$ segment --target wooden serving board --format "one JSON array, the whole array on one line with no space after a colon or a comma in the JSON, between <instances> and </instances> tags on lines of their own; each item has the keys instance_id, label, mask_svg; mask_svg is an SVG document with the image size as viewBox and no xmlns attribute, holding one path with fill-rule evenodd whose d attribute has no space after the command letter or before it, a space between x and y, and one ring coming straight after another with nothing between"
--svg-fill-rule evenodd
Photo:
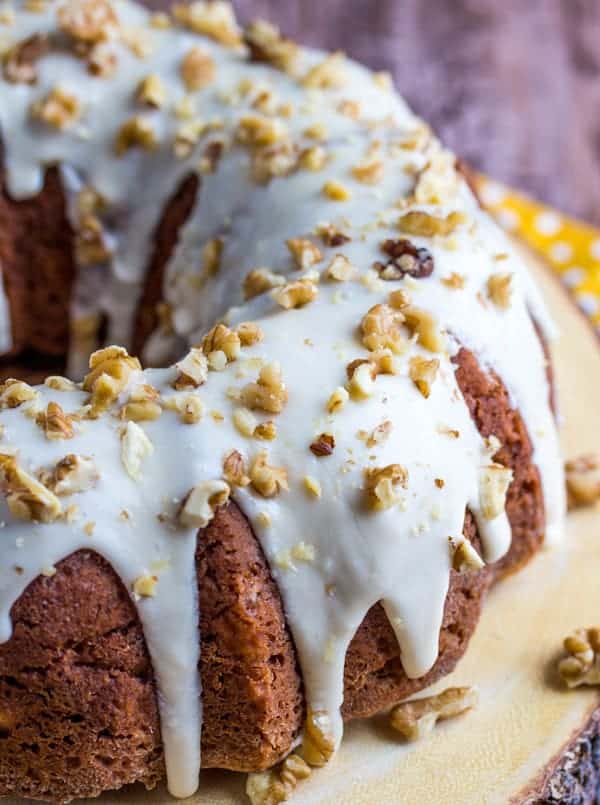
<instances>
[{"instance_id":1,"label":"wooden serving board","mask_svg":"<svg viewBox=\"0 0 600 805\"><path fill-rule=\"evenodd\" d=\"M525 802L531 792L540 793L552 768L588 722L599 703L596 689L565 690L553 673L564 636L576 627L600 624L600 514L592 509L570 515L562 545L540 553L524 570L500 583L490 594L480 622L466 654L455 671L430 690L441 690L450 685L478 685L481 700L477 710L442 724L420 743L405 746L387 726L385 718L350 725L337 758L299 787L293 798L294 805L324 803L340 805L379 805L384 802L405 805L488 805ZM600 450L600 429L593 421L600 395L600 349L591 330L557 282L530 257L562 335L554 356L562 412L565 456ZM245 776L209 771L203 775L201 793L187 802L197 805L241 805L248 802L244 794ZM133 787L95 802L146 805L173 801L163 789L149 793Z\"/></svg>"}]
</instances>

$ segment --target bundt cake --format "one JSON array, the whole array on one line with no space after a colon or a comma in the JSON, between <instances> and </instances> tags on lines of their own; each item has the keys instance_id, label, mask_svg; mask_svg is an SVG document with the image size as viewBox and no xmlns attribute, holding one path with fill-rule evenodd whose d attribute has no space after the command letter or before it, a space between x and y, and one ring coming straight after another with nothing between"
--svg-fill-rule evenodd
<instances>
[{"instance_id":1,"label":"bundt cake","mask_svg":"<svg viewBox=\"0 0 600 805\"><path fill-rule=\"evenodd\" d=\"M229 5L219 0L175 6L171 14L152 14L125 0L25 0L0 10L2 183L0 199L0 347L5 381L0 387L0 467L2 478L0 561L0 794L68 802L140 781L150 788L166 778L171 794L183 798L197 790L200 766L250 771L270 768L301 742L303 757L316 766L327 761L341 740L343 721L384 711L450 671L464 652L491 582L521 565L560 531L564 508L563 482L545 344L552 326L519 256L481 209L451 155L396 94L387 75L371 73L343 56L302 49L263 21L239 29Z\"/></svg>"}]
</instances>

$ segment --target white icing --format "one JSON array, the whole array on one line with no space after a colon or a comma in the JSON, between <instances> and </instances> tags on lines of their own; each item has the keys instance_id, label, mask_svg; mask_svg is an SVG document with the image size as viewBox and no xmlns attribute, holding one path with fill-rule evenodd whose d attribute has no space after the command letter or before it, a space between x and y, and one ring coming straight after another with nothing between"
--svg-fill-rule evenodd
<instances>
[{"instance_id":1,"label":"white icing","mask_svg":"<svg viewBox=\"0 0 600 805\"><path fill-rule=\"evenodd\" d=\"M404 668L411 678L425 674L435 661L451 562L448 538L460 541L466 506L476 518L486 562L500 558L510 546L510 529L505 513L487 521L480 508L481 470L490 463L490 449L478 433L457 386L452 360L462 345L474 352L482 367L498 374L526 423L543 483L548 538L560 530L564 508L562 469L542 349L528 311L548 330L547 315L522 263L455 173L452 159L432 137L419 150L395 147L422 126L395 93L378 88L368 70L345 61L350 80L343 89L305 91L293 78L264 65L248 63L243 53L200 38L216 65L216 84L195 94L200 118L223 123L222 136L229 142L256 94L226 102L242 77L274 90L281 101L293 103L296 113L284 121L295 143L310 145L302 133L310 123L324 123L329 161L321 172L300 171L260 186L251 179L249 151L235 144L225 152L214 173L203 177L199 196L166 273L164 293L173 310L174 336L152 335L149 356L164 362L198 339L217 317L226 316L230 327L248 319L259 323L265 337L196 391L205 409L200 423L186 426L168 409L156 421L139 423L155 449L142 462L138 480L132 479L121 462L121 421L108 414L80 424L72 441L49 441L23 406L2 412L2 451L18 448L18 465L33 474L72 453L93 458L101 476L95 488L63 500L79 505L77 519L41 525L14 520L4 505L0 571L0 641L10 638L10 607L38 573L81 547L96 551L110 562L128 589L146 572L158 576L156 596L136 602L158 682L162 733L171 793L185 797L196 789L200 762L201 711L198 666L198 615L194 566L195 530L156 515L173 514L192 486L222 477L223 455L235 448L250 460L265 447L271 464L287 469L290 489L266 500L248 487L232 491L262 545L281 593L299 658L309 708L327 713L336 742L342 737L343 660L349 642L372 604L382 601L398 639ZM77 224L76 196L82 185L91 185L109 201L108 235L116 250L110 264L81 269L75 290L74 315L99 311L109 315L109 339L128 343L155 225L167 199L197 164L208 133L189 158L178 160L172 155L173 134L180 123L170 112L184 93L178 70L181 58L200 37L178 29L151 32L155 50L143 61L115 43L120 65L114 79L94 79L71 56L53 51L40 61L36 87L0 82L0 120L10 192L19 199L41 189L44 165L60 162L72 223ZM418 196L415 208L440 216L459 210L468 216L450 239L409 237L431 251L436 269L431 277L414 281L334 283L323 279L317 300L298 310L282 311L267 294L244 304L240 283L249 270L261 265L298 279L285 239L311 236L320 222L339 223L352 241L324 252L321 271L337 252L346 255L364 279L373 263L382 259L381 240L400 237L396 222L415 185L415 174L430 165L428 177L444 190L439 199ZM430 396L425 400L408 376L409 358L430 355L413 341L398 361L399 374L377 376L373 397L328 415L325 404L333 390L346 382L346 364L368 354L356 332L363 315L396 288L406 288L417 306L433 313L448 342ZM276 422L278 438L266 443L242 437L231 419L237 403L227 392L257 378L257 362L280 362L289 400L279 415L257 415ZM151 154L135 150L118 159L111 146L122 122L134 114L133 89L149 73L159 73L168 88L169 109L142 113L154 123L162 145ZM34 98L45 96L58 81L85 102L85 116L74 128L58 132L29 123L27 109ZM363 470L395 463L407 468L409 481L397 505L377 514L364 508ZM375 186L358 183L350 173L376 139L381 142L385 174ZM191 394L172 390L174 368L135 373L119 400L123 403L137 383L152 383L164 398ZM35 31L55 29L54 13L32 14L19 10L12 33L17 41ZM502 310L487 299L487 280L498 271L513 273L511 306ZM215 236L224 239L219 274L201 282L203 246ZM68 414L87 399L83 392L56 392L40 387L41 401L56 400ZM388 439L372 448L356 436L359 431L370 431L388 419L394 425ZM317 459L308 447L321 432L332 432L336 443L332 456ZM335 203L320 192L327 178L344 182L353 199ZM118 2L119 17L129 25L145 25L146 13L134 5ZM336 111L339 100L359 100L364 114L358 122ZM456 271L465 277L465 289L456 291L439 281ZM301 75L324 55L302 50ZM309 475L321 489L320 499L310 495L302 483ZM74 372L84 372L76 350L70 360ZM367 125L368 118L389 121L386 126ZM91 537L83 529L89 521L96 522Z\"/></svg>"}]
</instances>

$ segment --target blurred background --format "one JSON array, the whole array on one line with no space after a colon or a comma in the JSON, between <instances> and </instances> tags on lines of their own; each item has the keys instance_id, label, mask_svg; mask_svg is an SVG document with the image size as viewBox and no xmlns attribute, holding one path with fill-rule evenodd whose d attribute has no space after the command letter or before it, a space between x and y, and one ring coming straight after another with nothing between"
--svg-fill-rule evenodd
<instances>
[{"instance_id":1,"label":"blurred background","mask_svg":"<svg viewBox=\"0 0 600 805\"><path fill-rule=\"evenodd\" d=\"M302 43L329 49L340 49L373 68L392 71L398 87L414 109L432 125L450 147L476 167L570 213L600 225L600 0L233 0L239 19L244 22L260 15L278 24L284 33ZM147 0L147 6L167 9L170 0Z\"/></svg>"}]
</instances>

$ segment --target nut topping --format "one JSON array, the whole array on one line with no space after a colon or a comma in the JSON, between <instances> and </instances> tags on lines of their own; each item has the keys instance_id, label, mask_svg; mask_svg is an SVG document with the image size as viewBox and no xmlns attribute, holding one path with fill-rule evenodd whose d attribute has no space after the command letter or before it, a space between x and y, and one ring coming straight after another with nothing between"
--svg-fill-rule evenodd
<instances>
[{"instance_id":1,"label":"nut topping","mask_svg":"<svg viewBox=\"0 0 600 805\"><path fill-rule=\"evenodd\" d=\"M561 678L570 689L582 685L600 685L600 628L589 628L587 629L579 629L565 639L564 648L568 656L561 659L558 663L558 672Z\"/></svg>"},{"instance_id":2,"label":"nut topping","mask_svg":"<svg viewBox=\"0 0 600 805\"><path fill-rule=\"evenodd\" d=\"M67 496L87 491L96 484L100 476L92 457L69 454L59 461L52 472L45 481L45 485L58 496Z\"/></svg>"},{"instance_id":3,"label":"nut topping","mask_svg":"<svg viewBox=\"0 0 600 805\"><path fill-rule=\"evenodd\" d=\"M287 310L301 307L313 301L318 296L318 288L313 282L309 281L300 280L288 283L280 288L276 288L272 293L274 300L283 308Z\"/></svg>"},{"instance_id":4,"label":"nut topping","mask_svg":"<svg viewBox=\"0 0 600 805\"><path fill-rule=\"evenodd\" d=\"M281 275L276 274L272 272L267 268L258 268L251 271L244 279L243 286L244 296L246 300L253 298L265 292L277 287L285 284L285 278Z\"/></svg>"},{"instance_id":5,"label":"nut topping","mask_svg":"<svg viewBox=\"0 0 600 805\"><path fill-rule=\"evenodd\" d=\"M70 0L58 9L58 20L61 30L77 41L86 44L94 44L112 38L116 33L118 26L118 19L112 6L108 0Z\"/></svg>"},{"instance_id":6,"label":"nut topping","mask_svg":"<svg viewBox=\"0 0 600 805\"><path fill-rule=\"evenodd\" d=\"M476 706L479 697L476 689L469 687L452 687L439 694L432 696L401 703L392 710L390 716L390 724L396 730L408 741L416 741L431 732L438 721L443 720L457 716Z\"/></svg>"},{"instance_id":7,"label":"nut topping","mask_svg":"<svg viewBox=\"0 0 600 805\"><path fill-rule=\"evenodd\" d=\"M46 438L50 440L66 439L70 439L74 436L73 419L71 416L65 414L61 406L55 402L49 402L46 409L36 417L37 424L44 429Z\"/></svg>"},{"instance_id":8,"label":"nut topping","mask_svg":"<svg viewBox=\"0 0 600 805\"><path fill-rule=\"evenodd\" d=\"M400 280L406 275L416 278L425 278L432 274L434 267L433 255L424 247L419 248L406 239L386 239L381 246L382 251L391 258L385 263L376 262L373 267L378 271L381 278L385 280Z\"/></svg>"},{"instance_id":9,"label":"nut topping","mask_svg":"<svg viewBox=\"0 0 600 805\"><path fill-rule=\"evenodd\" d=\"M140 116L134 116L124 123L121 127L116 137L114 147L117 155L121 156L131 149L138 147L147 151L152 151L157 147L158 143L156 134L150 121Z\"/></svg>"},{"instance_id":10,"label":"nut topping","mask_svg":"<svg viewBox=\"0 0 600 805\"><path fill-rule=\"evenodd\" d=\"M309 777L311 773L310 767L298 754L292 753L281 764L273 769L248 775L246 786L246 793L252 805L275 805L288 799L297 786L298 782Z\"/></svg>"},{"instance_id":11,"label":"nut topping","mask_svg":"<svg viewBox=\"0 0 600 805\"><path fill-rule=\"evenodd\" d=\"M485 564L477 552L468 540L464 538L457 543L450 539L450 544L452 559L452 566L455 571L460 572L465 572L471 570L479 570L483 568Z\"/></svg>"},{"instance_id":12,"label":"nut topping","mask_svg":"<svg viewBox=\"0 0 600 805\"><path fill-rule=\"evenodd\" d=\"M507 492L513 478L513 474L512 470L499 464L493 464L482 469L480 473L480 488L479 493L481 510L485 519L490 520L494 519L504 512L505 508Z\"/></svg>"},{"instance_id":13,"label":"nut topping","mask_svg":"<svg viewBox=\"0 0 600 805\"><path fill-rule=\"evenodd\" d=\"M291 73L295 66L299 51L298 46L290 40L283 37L277 27L264 20L256 20L246 27L244 34L244 40L250 52L251 60L255 62L264 62L287 73Z\"/></svg>"},{"instance_id":14,"label":"nut topping","mask_svg":"<svg viewBox=\"0 0 600 805\"><path fill-rule=\"evenodd\" d=\"M351 263L349 259L342 254L336 254L328 265L325 271L325 276L333 280L340 282L346 282L356 277L357 271L356 267Z\"/></svg>"},{"instance_id":15,"label":"nut topping","mask_svg":"<svg viewBox=\"0 0 600 805\"><path fill-rule=\"evenodd\" d=\"M141 471L143 463L154 451L154 446L142 428L133 421L129 421L122 434L121 441L121 457L122 463L129 476L136 481L141 478Z\"/></svg>"},{"instance_id":16,"label":"nut topping","mask_svg":"<svg viewBox=\"0 0 600 805\"><path fill-rule=\"evenodd\" d=\"M182 360L175 364L178 371L178 375L173 383L173 387L178 390L189 388L196 388L205 383L208 377L208 363L205 355L201 349L193 347Z\"/></svg>"},{"instance_id":17,"label":"nut topping","mask_svg":"<svg viewBox=\"0 0 600 805\"><path fill-rule=\"evenodd\" d=\"M313 454L318 457L323 457L331 455L335 447L335 439L333 435L329 433L322 433L310 444L310 449Z\"/></svg>"},{"instance_id":18,"label":"nut topping","mask_svg":"<svg viewBox=\"0 0 600 805\"><path fill-rule=\"evenodd\" d=\"M44 98L33 103L31 107L31 114L33 118L38 120L49 126L59 129L63 129L69 126L79 118L81 111L81 105L78 98L57 86Z\"/></svg>"},{"instance_id":19,"label":"nut topping","mask_svg":"<svg viewBox=\"0 0 600 805\"><path fill-rule=\"evenodd\" d=\"M510 305L512 293L512 274L493 274L488 278L487 285L488 294L493 303L498 307L502 309L507 309Z\"/></svg>"},{"instance_id":20,"label":"nut topping","mask_svg":"<svg viewBox=\"0 0 600 805\"><path fill-rule=\"evenodd\" d=\"M225 455L223 462L223 475L226 481L233 486L244 487L250 485L250 479L247 473L247 469L245 460L241 453L235 449Z\"/></svg>"},{"instance_id":21,"label":"nut topping","mask_svg":"<svg viewBox=\"0 0 600 805\"><path fill-rule=\"evenodd\" d=\"M9 377L4 383L0 384L0 410L8 408L11 409L19 406L26 402L36 400L38 396L38 392L26 383Z\"/></svg>"},{"instance_id":22,"label":"nut topping","mask_svg":"<svg viewBox=\"0 0 600 805\"><path fill-rule=\"evenodd\" d=\"M343 387L338 387L331 395L327 403L327 411L330 413L338 413L345 405L349 399L349 392Z\"/></svg>"},{"instance_id":23,"label":"nut topping","mask_svg":"<svg viewBox=\"0 0 600 805\"><path fill-rule=\"evenodd\" d=\"M184 501L179 514L179 519L183 526L198 528L205 528L214 517L216 509L223 506L228 502L230 495L230 486L223 480L208 480L197 485L189 492Z\"/></svg>"},{"instance_id":24,"label":"nut topping","mask_svg":"<svg viewBox=\"0 0 600 805\"><path fill-rule=\"evenodd\" d=\"M293 238L286 241L286 244L294 259L298 269L304 270L308 269L322 260L323 256L318 247L310 240L302 238Z\"/></svg>"},{"instance_id":25,"label":"nut topping","mask_svg":"<svg viewBox=\"0 0 600 805\"><path fill-rule=\"evenodd\" d=\"M567 461L565 464L568 505L569 510L594 504L600 500L600 457L589 454Z\"/></svg>"},{"instance_id":26,"label":"nut topping","mask_svg":"<svg viewBox=\"0 0 600 805\"><path fill-rule=\"evenodd\" d=\"M382 511L390 508L398 502L397 487L406 489L408 485L408 471L399 464L390 464L385 467L379 468L372 467L365 469L365 483L364 487L367 506L374 511Z\"/></svg>"},{"instance_id":27,"label":"nut topping","mask_svg":"<svg viewBox=\"0 0 600 805\"><path fill-rule=\"evenodd\" d=\"M401 216L398 223L400 229L409 234L426 237L433 237L437 235L446 237L451 234L462 224L466 222L466 216L460 212L453 212L443 218L435 216L425 212L419 211L410 211Z\"/></svg>"},{"instance_id":28,"label":"nut topping","mask_svg":"<svg viewBox=\"0 0 600 805\"><path fill-rule=\"evenodd\" d=\"M423 396L428 399L431 390L431 386L436 379L440 364L438 359L427 360L419 356L415 356L410 359L409 368L409 375Z\"/></svg>"},{"instance_id":29,"label":"nut topping","mask_svg":"<svg viewBox=\"0 0 600 805\"><path fill-rule=\"evenodd\" d=\"M137 94L137 98L140 103L151 108L159 109L163 107L167 99L166 88L160 77L156 74L150 74L141 81L138 87Z\"/></svg>"},{"instance_id":30,"label":"nut topping","mask_svg":"<svg viewBox=\"0 0 600 805\"><path fill-rule=\"evenodd\" d=\"M224 0L198 0L189 4L176 4L172 9L172 13L175 20L192 31L209 37L226 46L234 46L240 44L241 38L231 3Z\"/></svg>"},{"instance_id":31,"label":"nut topping","mask_svg":"<svg viewBox=\"0 0 600 805\"><path fill-rule=\"evenodd\" d=\"M212 353L220 351L224 353L227 362L233 362L239 357L241 345L239 335L224 324L220 323L215 326L206 334L202 340L201 346L204 353L208 358Z\"/></svg>"},{"instance_id":32,"label":"nut topping","mask_svg":"<svg viewBox=\"0 0 600 805\"><path fill-rule=\"evenodd\" d=\"M49 49L48 36L41 34L35 34L18 43L7 52L3 59L3 76L6 81L18 84L35 84L37 80L37 61L45 55Z\"/></svg>"},{"instance_id":33,"label":"nut topping","mask_svg":"<svg viewBox=\"0 0 600 805\"><path fill-rule=\"evenodd\" d=\"M289 491L287 471L284 468L272 466L268 464L268 454L266 450L262 450L257 455L253 461L249 471L252 487L257 493L266 498L270 498L279 494L281 490Z\"/></svg>"},{"instance_id":34,"label":"nut topping","mask_svg":"<svg viewBox=\"0 0 600 805\"><path fill-rule=\"evenodd\" d=\"M215 67L214 62L211 56L199 47L193 47L185 56L181 64L181 75L187 90L191 92L196 91L208 85L214 81L215 75Z\"/></svg>"},{"instance_id":35,"label":"nut topping","mask_svg":"<svg viewBox=\"0 0 600 805\"><path fill-rule=\"evenodd\" d=\"M418 342L426 349L435 353L439 353L443 351L445 346L445 341L434 316L425 310L410 305L402 309L406 325L413 335L417 335Z\"/></svg>"},{"instance_id":36,"label":"nut topping","mask_svg":"<svg viewBox=\"0 0 600 805\"><path fill-rule=\"evenodd\" d=\"M9 510L15 518L28 521L48 523L55 521L62 514L62 506L55 494L17 465L14 455L0 454L0 471L2 475L2 488Z\"/></svg>"},{"instance_id":37,"label":"nut topping","mask_svg":"<svg viewBox=\"0 0 600 805\"><path fill-rule=\"evenodd\" d=\"M400 327L404 321L404 314L385 304L377 304L371 308L363 318L361 323L362 341L364 346L371 351L382 349L389 349L395 354L401 354L406 346L406 342L401 333Z\"/></svg>"},{"instance_id":38,"label":"nut topping","mask_svg":"<svg viewBox=\"0 0 600 805\"><path fill-rule=\"evenodd\" d=\"M262 367L256 382L248 384L241 389L240 400L249 410L261 410L265 412L277 414L281 412L288 399L288 393L282 378L281 369L278 363L275 362Z\"/></svg>"},{"instance_id":39,"label":"nut topping","mask_svg":"<svg viewBox=\"0 0 600 805\"><path fill-rule=\"evenodd\" d=\"M310 766L321 767L327 764L335 750L335 744L333 739L329 715L324 711L313 711L309 709L307 715L303 740L300 751L301 756Z\"/></svg>"}]
</instances>

